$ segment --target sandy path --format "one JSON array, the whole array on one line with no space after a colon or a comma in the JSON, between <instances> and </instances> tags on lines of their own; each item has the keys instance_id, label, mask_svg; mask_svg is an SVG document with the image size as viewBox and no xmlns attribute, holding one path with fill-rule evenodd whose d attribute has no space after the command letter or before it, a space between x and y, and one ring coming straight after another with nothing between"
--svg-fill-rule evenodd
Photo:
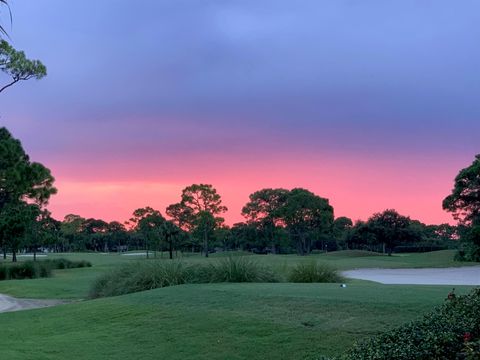
<instances>
[{"instance_id":1,"label":"sandy path","mask_svg":"<svg viewBox=\"0 0 480 360\"><path fill-rule=\"evenodd\" d=\"M361 269L345 271L343 273L344 276L351 278L374 281L385 284L412 284L435 285L480 285L480 266L474 266L470 267L446 268L403 269Z\"/></svg>"},{"instance_id":2,"label":"sandy path","mask_svg":"<svg viewBox=\"0 0 480 360\"><path fill-rule=\"evenodd\" d=\"M47 307L62 304L66 302L59 300L45 300L23 299L19 299L12 297L6 295L0 294L0 312L7 312L23 310L37 308Z\"/></svg>"}]
</instances>

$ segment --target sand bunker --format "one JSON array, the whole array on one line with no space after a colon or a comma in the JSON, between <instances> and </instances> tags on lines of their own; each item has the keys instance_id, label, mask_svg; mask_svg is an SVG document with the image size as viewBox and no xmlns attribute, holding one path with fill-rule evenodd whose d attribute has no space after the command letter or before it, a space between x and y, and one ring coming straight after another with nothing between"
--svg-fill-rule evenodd
<instances>
[{"instance_id":1,"label":"sand bunker","mask_svg":"<svg viewBox=\"0 0 480 360\"><path fill-rule=\"evenodd\" d=\"M446 268L403 269L361 269L345 271L343 273L344 276L351 278L374 281L385 284L411 284L434 285L469 285L476 286L480 285L480 266L474 266L470 267Z\"/></svg>"},{"instance_id":2,"label":"sand bunker","mask_svg":"<svg viewBox=\"0 0 480 360\"><path fill-rule=\"evenodd\" d=\"M0 312L7 312L46 307L57 305L65 303L64 301L60 300L45 300L23 299L19 299L5 295L0 294Z\"/></svg>"}]
</instances>

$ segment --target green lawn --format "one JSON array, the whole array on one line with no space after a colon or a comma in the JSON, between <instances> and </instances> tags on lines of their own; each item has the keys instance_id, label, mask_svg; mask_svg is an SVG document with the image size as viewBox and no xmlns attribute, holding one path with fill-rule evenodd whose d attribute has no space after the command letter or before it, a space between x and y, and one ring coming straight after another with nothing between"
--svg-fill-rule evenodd
<instances>
[{"instance_id":1,"label":"green lawn","mask_svg":"<svg viewBox=\"0 0 480 360\"><path fill-rule=\"evenodd\" d=\"M7 294L18 297L35 298L85 299L88 295L91 283L100 274L122 263L145 260L145 256L127 256L114 253L110 254L90 253L66 253L64 254L49 254L48 258L56 258L61 257L73 260L89 260L94 266L90 268L86 268L63 270L56 270L52 278L29 280L22 280L0 281L0 293ZM342 251L325 254L307 256L287 255L247 255L257 262L273 268L276 272L285 276L294 265L302 262L317 261L327 263L340 270L360 268L406 268L439 267L478 265L478 263L461 263L452 261L454 252L447 250L428 253L408 254L395 255L390 257L358 251ZM191 263L202 263L208 261L213 261L228 254L220 253L214 255L207 259L198 255L181 257L178 259ZM158 254L157 261L170 261L165 257L161 258Z\"/></svg>"},{"instance_id":2,"label":"green lawn","mask_svg":"<svg viewBox=\"0 0 480 360\"><path fill-rule=\"evenodd\" d=\"M416 318L444 300L450 287L428 286L390 286L359 282L342 289L337 284L226 284L186 285L160 289L118 297L81 302L51 308L0 314L2 333L0 344L3 359L26 359L186 359L312 359L321 354L329 355L341 352L358 339L375 334ZM458 293L467 292L467 287L460 287Z\"/></svg>"},{"instance_id":3,"label":"green lawn","mask_svg":"<svg viewBox=\"0 0 480 360\"><path fill-rule=\"evenodd\" d=\"M0 314L2 358L9 359L144 359L316 359L320 355L329 355L341 353L356 340L376 334L417 318L443 302L451 287L431 286L384 285L351 279L345 289L336 284L297 284L285 283L263 284L213 284L176 286L117 297L82 301L50 308ZM92 282L99 275L122 263L134 261L143 261L143 257L125 256L114 254L76 253L72 254L50 254L49 258L62 257L74 260L88 260L94 265L90 268L55 270L54 277L45 279L0 281L0 293L29 298L53 298L77 300L86 298ZM304 257L289 255L249 255L258 262L269 266L279 272L287 273L290 267L313 259L331 264L341 270L366 267L382 268L437 267L469 265L452 261L453 251L442 251L433 253L397 255L391 257L352 251L347 251ZM208 259L197 256L184 256L182 260L193 264L216 260L226 254L215 254ZM456 287L459 294L469 291L471 287Z\"/></svg>"}]
</instances>

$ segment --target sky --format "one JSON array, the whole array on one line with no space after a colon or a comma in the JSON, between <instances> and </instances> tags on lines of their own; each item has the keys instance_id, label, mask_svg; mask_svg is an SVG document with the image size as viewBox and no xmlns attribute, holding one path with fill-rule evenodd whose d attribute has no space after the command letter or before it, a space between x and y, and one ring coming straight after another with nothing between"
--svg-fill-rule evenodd
<instances>
[{"instance_id":1,"label":"sky","mask_svg":"<svg viewBox=\"0 0 480 360\"><path fill-rule=\"evenodd\" d=\"M12 25L3 17L13 45L47 65L48 76L40 81L30 80L9 89L0 95L0 123L20 139L33 161L39 161L52 170L59 192L50 201L49 208L58 219L69 213L109 220L127 220L134 209L150 205L164 212L166 206L180 200L181 189L193 183L214 184L229 210L225 217L229 225L242 220L241 209L252 192L267 187L304 187L330 200L336 215L365 220L372 214L390 208L427 223L452 222L451 215L442 211L442 199L450 193L457 171L471 164L480 149L480 46L480 3L475 0L456 1L430 0L324 0L205 0L135 1L119 0L75 1L53 0L11 0Z\"/></svg>"}]
</instances>

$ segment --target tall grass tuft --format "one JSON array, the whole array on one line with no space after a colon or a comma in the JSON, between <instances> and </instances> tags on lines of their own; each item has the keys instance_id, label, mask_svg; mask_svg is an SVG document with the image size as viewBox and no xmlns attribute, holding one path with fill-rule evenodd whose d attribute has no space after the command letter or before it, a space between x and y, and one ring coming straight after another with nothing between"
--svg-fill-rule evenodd
<instances>
[{"instance_id":1,"label":"tall grass tuft","mask_svg":"<svg viewBox=\"0 0 480 360\"><path fill-rule=\"evenodd\" d=\"M123 265L99 277L94 283L90 292L90 297L94 298L121 295L141 291L170 286L191 283L252 282L276 282L277 280L273 272L269 269L241 256L234 256L225 258L208 265L189 265L176 261L152 261L132 263Z\"/></svg>"},{"instance_id":2,"label":"tall grass tuft","mask_svg":"<svg viewBox=\"0 0 480 360\"><path fill-rule=\"evenodd\" d=\"M95 281L90 292L90 297L94 298L121 295L141 291L170 286L188 283L191 277L190 270L181 263L176 261L170 262L151 262L141 262L123 265L103 275Z\"/></svg>"},{"instance_id":3,"label":"tall grass tuft","mask_svg":"<svg viewBox=\"0 0 480 360\"><path fill-rule=\"evenodd\" d=\"M194 277L196 274L199 278L199 282L217 283L226 282L233 282L237 283L246 282L277 282L278 280L272 270L264 266L260 265L254 261L246 257L240 256L229 256L209 265L198 268L194 272Z\"/></svg>"},{"instance_id":4,"label":"tall grass tuft","mask_svg":"<svg viewBox=\"0 0 480 360\"><path fill-rule=\"evenodd\" d=\"M289 281L295 283L332 283L341 282L344 280L337 270L327 265L312 261L307 263L301 264L296 265L291 271L288 278Z\"/></svg>"}]
</instances>

